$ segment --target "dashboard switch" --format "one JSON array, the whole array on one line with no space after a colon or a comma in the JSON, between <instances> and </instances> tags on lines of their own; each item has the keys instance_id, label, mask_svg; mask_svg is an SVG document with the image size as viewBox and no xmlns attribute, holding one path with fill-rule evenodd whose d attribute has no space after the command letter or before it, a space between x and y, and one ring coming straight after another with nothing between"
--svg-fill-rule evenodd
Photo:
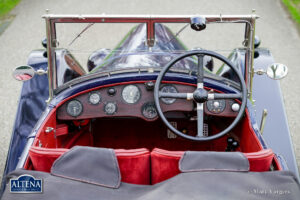
<instances>
[{"instance_id":1,"label":"dashboard switch","mask_svg":"<svg viewBox=\"0 0 300 200\"><path fill-rule=\"evenodd\" d=\"M154 88L154 82L153 81L149 81L145 83L146 90L148 91L152 91Z\"/></svg>"},{"instance_id":2,"label":"dashboard switch","mask_svg":"<svg viewBox=\"0 0 300 200\"><path fill-rule=\"evenodd\" d=\"M116 89L114 88L109 88L107 91L108 95L110 96L114 96L116 93Z\"/></svg>"},{"instance_id":3,"label":"dashboard switch","mask_svg":"<svg viewBox=\"0 0 300 200\"><path fill-rule=\"evenodd\" d=\"M233 103L231 107L234 112L238 112L240 108L239 104L235 103Z\"/></svg>"}]
</instances>

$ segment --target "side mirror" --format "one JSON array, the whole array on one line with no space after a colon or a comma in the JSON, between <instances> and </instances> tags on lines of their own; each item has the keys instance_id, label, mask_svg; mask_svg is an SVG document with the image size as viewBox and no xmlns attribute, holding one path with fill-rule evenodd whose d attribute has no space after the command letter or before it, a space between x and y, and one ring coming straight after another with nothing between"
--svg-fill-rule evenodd
<instances>
[{"instance_id":1,"label":"side mirror","mask_svg":"<svg viewBox=\"0 0 300 200\"><path fill-rule=\"evenodd\" d=\"M266 73L268 77L275 80L279 80L285 77L288 73L288 67L282 64L278 63L275 63L273 64L267 68Z\"/></svg>"},{"instance_id":2,"label":"side mirror","mask_svg":"<svg viewBox=\"0 0 300 200\"><path fill-rule=\"evenodd\" d=\"M35 74L35 70L30 66L20 66L16 68L15 69L13 72L13 76L16 80L21 81L25 81L29 80L33 78Z\"/></svg>"},{"instance_id":3,"label":"side mirror","mask_svg":"<svg viewBox=\"0 0 300 200\"><path fill-rule=\"evenodd\" d=\"M38 69L36 72L31 66L20 66L16 68L15 69L13 72L13 78L19 81L27 81L33 78L35 74L41 75L46 74L48 72L42 69Z\"/></svg>"},{"instance_id":4,"label":"side mirror","mask_svg":"<svg viewBox=\"0 0 300 200\"><path fill-rule=\"evenodd\" d=\"M275 63L271 65L267 68L267 70L262 69L258 69L254 71L257 75L260 75L267 74L268 77L275 80L279 80L285 78L288 73L288 67L282 64L278 63Z\"/></svg>"}]
</instances>

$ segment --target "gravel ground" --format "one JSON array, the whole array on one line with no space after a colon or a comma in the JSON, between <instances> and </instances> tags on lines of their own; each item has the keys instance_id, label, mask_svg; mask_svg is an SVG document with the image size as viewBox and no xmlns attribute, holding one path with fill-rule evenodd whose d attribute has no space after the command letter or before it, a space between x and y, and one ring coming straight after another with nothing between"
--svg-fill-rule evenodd
<instances>
[{"instance_id":1,"label":"gravel ground","mask_svg":"<svg viewBox=\"0 0 300 200\"><path fill-rule=\"evenodd\" d=\"M279 0L254 0L250 1L242 0L234 0L222 1L212 0L208 1L204 0L167 0L163 1L159 0L149 0L145 1L131 0L112 0L108 1L98 0L80 1L82 0L66 0L62 1L56 0L27 0L22 2L10 13L16 15L12 23L0 37L0 109L1 113L0 118L0 160L0 179L5 164L5 160L15 116L21 84L12 79L11 72L16 66L23 65L27 62L27 57L31 50L41 48L40 41L45 35L45 27L44 20L40 17L45 13L45 9L50 9L51 13L60 14L95 14L99 13L114 14L221 14L249 14L253 8L256 9L256 13L261 16L257 23L256 32L262 41L262 46L270 49L276 61L285 64L289 67L289 74L287 78L281 81L281 86L283 94L290 128L299 166L300 162L300 135L296 133L300 128L299 118L300 106L300 102L297 96L300 94L300 69L299 65L300 53L300 37L293 23L289 18L288 14L284 10Z\"/></svg>"}]
</instances>

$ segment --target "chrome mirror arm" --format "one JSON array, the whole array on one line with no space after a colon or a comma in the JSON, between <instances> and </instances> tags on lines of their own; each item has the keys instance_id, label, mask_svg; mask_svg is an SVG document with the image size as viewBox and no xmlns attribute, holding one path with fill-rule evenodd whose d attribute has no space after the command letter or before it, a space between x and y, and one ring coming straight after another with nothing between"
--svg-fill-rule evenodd
<instances>
[{"instance_id":1,"label":"chrome mirror arm","mask_svg":"<svg viewBox=\"0 0 300 200\"><path fill-rule=\"evenodd\" d=\"M39 75L43 75L48 73L48 71L41 69L39 69L35 71L35 74Z\"/></svg>"},{"instance_id":2,"label":"chrome mirror arm","mask_svg":"<svg viewBox=\"0 0 300 200\"><path fill-rule=\"evenodd\" d=\"M262 75L266 74L266 70L265 70L261 68L260 69L256 69L255 68L254 73L258 75Z\"/></svg>"}]
</instances>

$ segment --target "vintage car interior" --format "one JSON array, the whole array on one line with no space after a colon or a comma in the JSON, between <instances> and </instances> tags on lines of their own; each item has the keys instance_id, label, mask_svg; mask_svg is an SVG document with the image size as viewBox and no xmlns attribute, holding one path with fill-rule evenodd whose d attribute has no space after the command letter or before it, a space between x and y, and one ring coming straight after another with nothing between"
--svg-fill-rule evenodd
<instances>
[{"instance_id":1,"label":"vintage car interior","mask_svg":"<svg viewBox=\"0 0 300 200\"><path fill-rule=\"evenodd\" d=\"M237 126L229 133L215 140L202 142L194 141L179 137L170 131L160 119L157 114L153 101L153 91L149 91L146 86L148 82L129 83L122 83L99 88L79 95L65 101L47 120L29 152L29 161L27 167L31 169L49 172L54 160L75 145L111 148L115 150L124 182L140 184L154 184L170 178L179 173L178 162L185 151L240 151L250 160L250 171L267 171L278 166L273 161L274 153L269 149L263 149L251 127L249 116L247 111ZM205 105L205 134L214 135L232 122L237 113L234 109L234 104L240 105L238 101L230 100L210 100ZM161 103L164 111L170 113L169 119L173 126L188 135L195 136L197 121L193 117L194 107L193 102L187 102L181 99L163 99ZM167 90L176 90L180 92L187 92L195 90L196 86L180 83L165 83L163 87ZM54 131L49 132L48 127L56 127ZM126 90L132 93L136 92L136 95L126 94ZM134 172L130 170L134 167ZM215 108L218 103L219 107Z\"/></svg>"},{"instance_id":2,"label":"vintage car interior","mask_svg":"<svg viewBox=\"0 0 300 200\"><path fill-rule=\"evenodd\" d=\"M254 14L248 15L210 15L204 16L181 15L177 16L153 15L65 15L45 14L47 38L42 43L47 50L37 50L31 53L27 66L17 67L12 75L19 81L31 80L24 83L17 115L15 133L12 140L2 189L3 193L2 199L55 199L59 200L72 199L118 199L122 200L183 199L298 199L300 192L297 177L286 167L282 156L275 155L262 137L264 117L262 118L260 129L256 121L255 105L252 96L254 74L265 74L273 79L283 78L287 73L287 66L277 63L264 63L265 69L254 70L255 45L255 20L259 17ZM237 42L231 49L228 39L221 38L222 46L216 41L213 48L206 47L221 34L223 29L215 24L229 24L242 26L243 33L239 41L244 46L236 50ZM181 42L179 35L186 39L188 46ZM121 37L111 37L111 33L121 33ZM192 34L180 35L185 30L190 30ZM229 26L230 34L238 33ZM218 34L205 40L213 32ZM214 24L205 31L207 24Z\"/></svg>"},{"instance_id":3,"label":"vintage car interior","mask_svg":"<svg viewBox=\"0 0 300 200\"><path fill-rule=\"evenodd\" d=\"M245 87L242 81L235 94L222 92L216 85L212 84L208 88L206 82L215 80L204 75L203 68L203 55L214 56L222 60L231 67L235 69L227 59L213 52L200 50L185 54L170 62L160 73L156 80L125 81L96 87L76 94L60 102L57 107L48 117L36 137L29 151L29 156L25 168L39 171L50 172L53 162L60 156L74 146L88 146L102 148L113 148L116 154L122 177L122 182L138 184L155 184L171 178L180 173L178 163L185 151L241 152L248 158L250 165L250 171L260 171L279 170L280 168L271 149L264 149L252 127L248 110L246 108ZM189 56L198 56L199 73L205 76L196 76L197 84L180 81L174 81L164 80L164 75L173 76L177 74L167 73L168 69L176 62ZM203 104L204 114L198 109L199 105ZM199 126L203 128L199 134ZM229 127L233 128L227 132ZM240 80L243 77L239 74Z\"/></svg>"},{"instance_id":4,"label":"vintage car interior","mask_svg":"<svg viewBox=\"0 0 300 200\"><path fill-rule=\"evenodd\" d=\"M50 172L55 160L75 146L84 146L100 148L110 148L115 152L120 170L122 182L135 184L152 185L164 181L181 173L179 169L179 162L186 151L211 152L217 152L223 156L222 152L240 152L248 159L250 171L259 172L282 170L271 149L266 148L260 139L260 135L253 127L251 120L251 112L246 105L248 100L245 80L246 74L225 57L213 51L198 49L190 51L185 51L183 46L165 26L158 23L155 26L157 40L154 44L153 49L164 51L164 55L149 51L144 55L130 55L122 57L122 52L135 47L146 51L148 47L143 40L138 40L140 34L146 35L146 26L140 25L131 31L128 37L121 42L115 52L118 59L105 66L99 64L107 54L103 56L107 51L102 49L95 51L89 58L87 67L91 73L73 80L60 87L55 98L56 103L39 128L29 149L29 153L24 166L25 169L46 172ZM218 76L213 74L213 64L217 60L221 61L228 68ZM205 24L202 18L194 18L195 22L191 23L191 28L197 31L205 29ZM152 63L152 65L159 63L163 65L160 69L147 68L135 70L132 66L137 65L136 61L140 65ZM184 49L184 53L174 54L171 60L166 58L170 55L165 52ZM77 64L76 60L69 54L67 64L73 63ZM120 64L132 67L123 71L117 68ZM72 89L77 91L64 96L64 92ZM108 69L114 70L103 78ZM210 159L201 161L210 165ZM186 74L185 68L194 69ZM100 83L101 79L109 81ZM84 164L78 167L84 168ZM176 69L172 70L173 65Z\"/></svg>"}]
</instances>

